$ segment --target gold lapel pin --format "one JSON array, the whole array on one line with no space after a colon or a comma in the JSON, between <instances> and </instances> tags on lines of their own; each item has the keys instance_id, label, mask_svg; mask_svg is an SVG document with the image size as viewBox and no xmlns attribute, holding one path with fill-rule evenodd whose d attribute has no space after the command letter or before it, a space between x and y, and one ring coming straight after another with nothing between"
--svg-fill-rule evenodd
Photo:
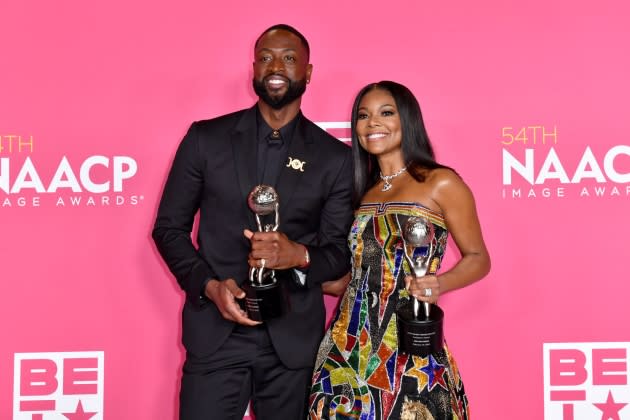
<instances>
[{"instance_id":1,"label":"gold lapel pin","mask_svg":"<svg viewBox=\"0 0 630 420\"><path fill-rule=\"evenodd\" d=\"M304 165L307 163L304 161L302 161L298 159L294 159L290 157L287 159L289 159L288 163L285 167L290 167L295 170L299 170L300 172L304 172Z\"/></svg>"}]
</instances>

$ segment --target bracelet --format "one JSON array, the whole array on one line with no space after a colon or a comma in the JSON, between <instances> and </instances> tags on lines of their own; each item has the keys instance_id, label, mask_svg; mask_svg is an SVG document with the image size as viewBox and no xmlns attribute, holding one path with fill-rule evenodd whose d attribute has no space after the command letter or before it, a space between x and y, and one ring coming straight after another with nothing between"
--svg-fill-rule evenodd
<instances>
[{"instance_id":1,"label":"bracelet","mask_svg":"<svg viewBox=\"0 0 630 420\"><path fill-rule=\"evenodd\" d=\"M304 262L303 264L298 266L299 269L304 269L309 267L310 265L310 255L308 251L308 248L304 245L301 246L304 248L305 255L304 253Z\"/></svg>"}]
</instances>

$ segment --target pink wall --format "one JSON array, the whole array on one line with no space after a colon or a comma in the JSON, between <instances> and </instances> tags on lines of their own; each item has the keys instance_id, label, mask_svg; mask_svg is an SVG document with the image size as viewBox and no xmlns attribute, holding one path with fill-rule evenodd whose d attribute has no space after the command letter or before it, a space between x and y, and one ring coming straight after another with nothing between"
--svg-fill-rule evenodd
<instances>
[{"instance_id":1,"label":"pink wall","mask_svg":"<svg viewBox=\"0 0 630 420\"><path fill-rule=\"evenodd\" d=\"M618 403L630 403L628 380L630 341L628 294L630 163L628 100L630 96L629 7L621 0L592 1L468 2L378 2L256 3L239 0L220 4L189 0L169 5L146 1L94 3L73 1L50 3L27 0L0 4L0 274L0 320L0 419L66 419L62 413L97 412L91 419L175 419L178 375L183 355L180 344L179 311L184 299L153 248L150 231L164 178L176 146L191 121L214 116L251 105L251 52L256 35L271 24L285 21L299 28L311 42L314 73L302 106L306 115L317 122L345 122L355 92L367 82L390 78L408 85L418 96L440 160L456 168L474 190L494 268L484 281L443 298L449 344L458 360L475 419L598 419ZM618 418L630 418L630 404L617 409ZM31 401L50 401L26 413Z\"/></svg>"}]
</instances>

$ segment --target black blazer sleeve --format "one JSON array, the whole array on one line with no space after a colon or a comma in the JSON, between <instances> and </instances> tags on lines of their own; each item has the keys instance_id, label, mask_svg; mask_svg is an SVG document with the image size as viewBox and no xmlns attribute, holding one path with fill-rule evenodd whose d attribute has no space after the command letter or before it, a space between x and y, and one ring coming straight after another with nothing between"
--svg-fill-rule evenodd
<instances>
[{"instance_id":1,"label":"black blazer sleeve","mask_svg":"<svg viewBox=\"0 0 630 420\"><path fill-rule=\"evenodd\" d=\"M155 243L160 254L184 291L190 303L198 307L208 302L202 295L202 289L206 281L216 277L214 270L199 254L192 242L191 235L195 216L198 211L204 186L203 181L203 163L199 150L199 141L197 133L197 123L193 123L178 148L164 188L152 234Z\"/></svg>"},{"instance_id":2,"label":"black blazer sleeve","mask_svg":"<svg viewBox=\"0 0 630 420\"><path fill-rule=\"evenodd\" d=\"M350 148L338 142L337 153L344 157L337 161L342 163L337 167L335 178L321 212L316 245L312 246L307 245L311 259L311 263L306 278L306 287L320 286L322 282L338 279L349 270L351 257L347 242L347 239L353 216L351 203L352 181L352 165Z\"/></svg>"}]
</instances>

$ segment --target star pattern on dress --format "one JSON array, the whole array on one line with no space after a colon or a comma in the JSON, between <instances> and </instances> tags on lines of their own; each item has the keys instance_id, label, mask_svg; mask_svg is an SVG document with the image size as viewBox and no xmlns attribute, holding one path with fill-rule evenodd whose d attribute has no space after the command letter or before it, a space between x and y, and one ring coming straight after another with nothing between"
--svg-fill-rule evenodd
<instances>
[{"instance_id":1,"label":"star pattern on dress","mask_svg":"<svg viewBox=\"0 0 630 420\"><path fill-rule=\"evenodd\" d=\"M428 363L427 359L420 357L416 356L412 356L412 361L413 365L405 371L405 376L415 377L417 381L417 387L418 393L421 393L423 389L427 386L429 379L427 374L424 370Z\"/></svg>"},{"instance_id":2,"label":"star pattern on dress","mask_svg":"<svg viewBox=\"0 0 630 420\"><path fill-rule=\"evenodd\" d=\"M96 412L85 412L83 408L81 400L79 400L76 408L74 412L64 413L60 413L65 417L70 420L89 420L98 413Z\"/></svg>"},{"instance_id":3,"label":"star pattern on dress","mask_svg":"<svg viewBox=\"0 0 630 420\"><path fill-rule=\"evenodd\" d=\"M444 377L445 369L444 365L439 364L432 355L427 356L428 363L421 370L428 376L429 382L428 380L429 391L432 391L438 384L444 389L448 389Z\"/></svg>"},{"instance_id":4,"label":"star pattern on dress","mask_svg":"<svg viewBox=\"0 0 630 420\"><path fill-rule=\"evenodd\" d=\"M609 391L607 396L606 402L602 403L594 403L592 404L602 411L602 415L601 420L620 420L619 411L629 403L618 403L614 401L611 391Z\"/></svg>"}]
</instances>

